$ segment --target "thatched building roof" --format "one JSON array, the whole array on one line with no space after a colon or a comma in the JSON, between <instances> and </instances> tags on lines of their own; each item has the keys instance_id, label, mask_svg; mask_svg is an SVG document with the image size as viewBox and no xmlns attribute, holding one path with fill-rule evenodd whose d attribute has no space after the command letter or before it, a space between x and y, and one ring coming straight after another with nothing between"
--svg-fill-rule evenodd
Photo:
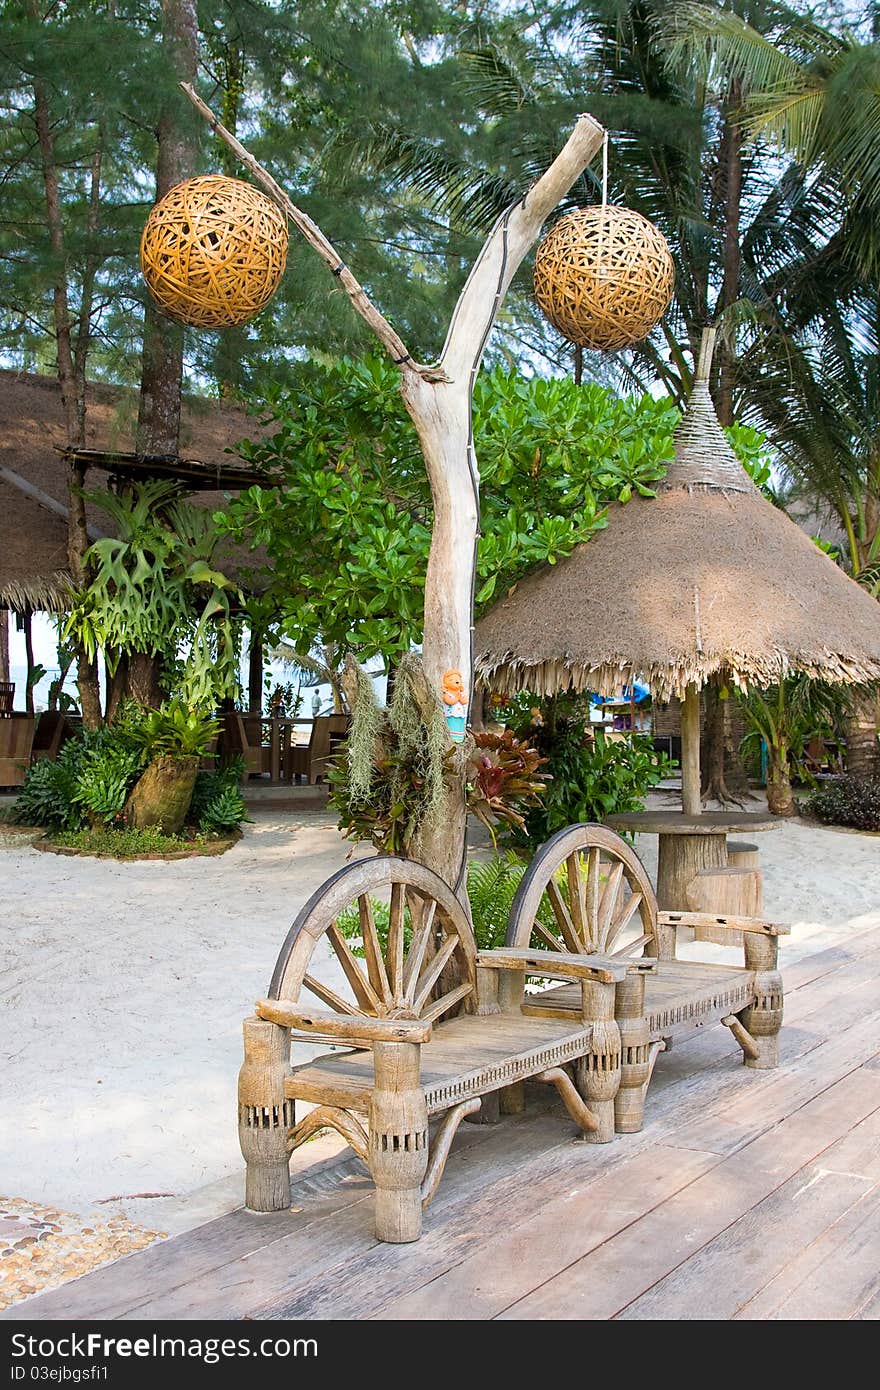
<instances>
[{"instance_id":1,"label":"thatched building roof","mask_svg":"<svg viewBox=\"0 0 880 1390\"><path fill-rule=\"evenodd\" d=\"M719 425L705 381L698 379L675 435L675 456L654 500L639 498L610 507L607 528L556 565L541 567L495 603L475 628L476 673L495 689L508 693L521 688L545 695L566 689L612 692L635 676L648 680L656 696L683 695L686 685L700 685L718 671L737 684L765 686L793 671L845 683L880 679L880 604L847 576L791 519L765 499L742 468Z\"/></svg>"},{"instance_id":2,"label":"thatched building roof","mask_svg":"<svg viewBox=\"0 0 880 1390\"><path fill-rule=\"evenodd\" d=\"M0 370L0 606L37 609L63 608L67 601L69 578L67 570L67 463L58 451L66 442L59 387L56 378ZM224 478L235 463L245 484L244 466L224 451L246 437L257 438L261 432L258 422L238 407L189 397L183 408L180 454ZM87 449L124 452L133 450L138 393L118 387L90 385L87 396ZM224 566L241 580L254 560L244 551L235 551ZM100 509L86 507L91 539L104 534L109 522ZM218 493L213 489L195 492L190 499L197 505L217 509ZM107 473L91 466L85 486L95 489L106 485ZM199 467L189 470L190 485L198 485Z\"/></svg>"}]
</instances>

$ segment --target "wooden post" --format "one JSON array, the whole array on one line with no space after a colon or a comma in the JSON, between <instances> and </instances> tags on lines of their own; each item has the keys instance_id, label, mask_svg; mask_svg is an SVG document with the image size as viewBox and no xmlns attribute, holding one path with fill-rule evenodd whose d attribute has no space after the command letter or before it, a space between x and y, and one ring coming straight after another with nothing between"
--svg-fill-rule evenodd
<instances>
[{"instance_id":1,"label":"wooden post","mask_svg":"<svg viewBox=\"0 0 880 1390\"><path fill-rule=\"evenodd\" d=\"M34 683L33 679L35 668L32 629L32 610L27 609L22 612L20 621L24 636L26 656L26 676L25 709L28 714L34 714Z\"/></svg>"},{"instance_id":2,"label":"wooden post","mask_svg":"<svg viewBox=\"0 0 880 1390\"><path fill-rule=\"evenodd\" d=\"M757 1046L758 1057L744 1056L744 1064L754 1069L772 1069L778 1065L778 1037L783 1017L783 987L781 975L778 970L778 939L772 936L748 932L744 934L745 965L755 971L755 1003L737 1015Z\"/></svg>"},{"instance_id":3,"label":"wooden post","mask_svg":"<svg viewBox=\"0 0 880 1390\"><path fill-rule=\"evenodd\" d=\"M239 1074L238 1094L239 1108L238 1120L240 1146L247 1165L245 1205L251 1210L261 1212L281 1210L290 1206L289 1154L287 1136L294 1123L294 1102L284 1097L284 1082L290 1071L290 1035L287 1029L253 1016L243 1021L245 1059Z\"/></svg>"},{"instance_id":4,"label":"wooden post","mask_svg":"<svg viewBox=\"0 0 880 1390\"><path fill-rule=\"evenodd\" d=\"M463 686L468 706L473 693L472 648L473 607L472 598L479 516L479 473L470 427L472 390L488 338L510 283L546 219L600 149L605 131L590 115L581 115L563 149L533 186L498 218L473 266L455 308L439 363L428 366L415 362L397 332L374 305L338 251L311 218L297 208L266 170L217 119L188 83L182 85L190 101L280 207L332 271L340 285L400 370L402 398L418 432L432 494L434 521L425 584L423 663L428 682L439 698L447 673ZM464 903L466 813L464 748L451 743L455 751L449 765L446 804L435 828L426 831L418 846L418 858L456 888Z\"/></svg>"},{"instance_id":5,"label":"wooden post","mask_svg":"<svg viewBox=\"0 0 880 1390\"><path fill-rule=\"evenodd\" d=\"M9 651L9 628L8 623L9 611L6 607L0 606L0 682L9 682L10 678Z\"/></svg>"},{"instance_id":6,"label":"wooden post","mask_svg":"<svg viewBox=\"0 0 880 1390\"><path fill-rule=\"evenodd\" d=\"M421 1234L422 1212L422 1183L428 1167L428 1111L420 1080L420 1048L418 1044L379 1042L372 1044L375 1082L371 1095L369 1114L369 1167L376 1188L375 1205L376 1232L378 1239L392 1243L405 1243L418 1240Z\"/></svg>"},{"instance_id":7,"label":"wooden post","mask_svg":"<svg viewBox=\"0 0 880 1390\"><path fill-rule=\"evenodd\" d=\"M615 985L585 979L582 983L582 1013L585 1020L592 1023L593 1031L589 1052L576 1063L578 1089L598 1122L597 1130L583 1134L586 1142L605 1143L613 1140L615 1131L615 1101L621 1081L621 1035L614 1017L615 1003Z\"/></svg>"},{"instance_id":8,"label":"wooden post","mask_svg":"<svg viewBox=\"0 0 880 1390\"><path fill-rule=\"evenodd\" d=\"M620 1088L614 1100L614 1120L616 1133L635 1133L642 1129L646 1086L650 1073L650 1034L644 1010L645 977L641 970L631 972L615 988L615 1015L620 1030L621 1050L621 1071Z\"/></svg>"},{"instance_id":9,"label":"wooden post","mask_svg":"<svg viewBox=\"0 0 880 1390\"><path fill-rule=\"evenodd\" d=\"M702 811L700 765L700 692L698 684L688 684L681 707L682 785L682 808L685 815L700 815Z\"/></svg>"}]
</instances>

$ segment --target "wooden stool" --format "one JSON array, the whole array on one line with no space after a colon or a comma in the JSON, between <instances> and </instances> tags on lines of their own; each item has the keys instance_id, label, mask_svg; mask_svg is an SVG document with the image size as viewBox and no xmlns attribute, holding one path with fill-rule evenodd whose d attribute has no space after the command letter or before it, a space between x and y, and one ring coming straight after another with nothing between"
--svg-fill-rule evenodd
<instances>
[{"instance_id":1,"label":"wooden stool","mask_svg":"<svg viewBox=\"0 0 880 1390\"><path fill-rule=\"evenodd\" d=\"M757 845L742 841L728 839L727 844L728 863L732 867L760 868L760 857Z\"/></svg>"},{"instance_id":2,"label":"wooden stool","mask_svg":"<svg viewBox=\"0 0 880 1390\"><path fill-rule=\"evenodd\" d=\"M741 917L759 917L762 909L762 875L760 869L733 865L725 868L700 870L688 886L687 895L688 905L692 911L720 916ZM695 940L707 941L723 945L743 945L742 932L710 926L695 927Z\"/></svg>"}]
</instances>

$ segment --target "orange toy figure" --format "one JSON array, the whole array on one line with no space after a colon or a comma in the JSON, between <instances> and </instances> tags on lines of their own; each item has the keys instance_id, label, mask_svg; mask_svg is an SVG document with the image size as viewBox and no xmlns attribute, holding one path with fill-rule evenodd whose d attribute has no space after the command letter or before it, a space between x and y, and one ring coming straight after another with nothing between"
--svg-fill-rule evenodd
<instances>
[{"instance_id":1,"label":"orange toy figure","mask_svg":"<svg viewBox=\"0 0 880 1390\"><path fill-rule=\"evenodd\" d=\"M445 708L445 716L450 735L454 742L459 743L464 740L467 714L467 694L461 672L455 668L445 672L442 679L442 697Z\"/></svg>"}]
</instances>

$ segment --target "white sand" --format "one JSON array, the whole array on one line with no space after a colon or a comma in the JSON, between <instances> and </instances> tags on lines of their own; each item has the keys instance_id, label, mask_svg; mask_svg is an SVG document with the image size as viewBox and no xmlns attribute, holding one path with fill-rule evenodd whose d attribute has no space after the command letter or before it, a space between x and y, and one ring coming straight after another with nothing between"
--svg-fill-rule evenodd
<instances>
[{"instance_id":1,"label":"white sand","mask_svg":"<svg viewBox=\"0 0 880 1390\"><path fill-rule=\"evenodd\" d=\"M324 878L343 863L348 851L328 816L267 813L248 827L242 844L220 858L126 864L43 854L31 849L0 849L0 948L3 966L0 1053L3 1057L0 1192L85 1210L94 1200L147 1192L185 1194L241 1171L235 1124L235 1085L241 1054L241 1020L265 989L279 948L296 911ZM793 923L789 958L844 940L853 926L880 923L880 838L794 823L760 836L768 917ZM654 873L656 838L640 836L639 850ZM688 947L685 954L720 952L722 948Z\"/></svg>"}]
</instances>

